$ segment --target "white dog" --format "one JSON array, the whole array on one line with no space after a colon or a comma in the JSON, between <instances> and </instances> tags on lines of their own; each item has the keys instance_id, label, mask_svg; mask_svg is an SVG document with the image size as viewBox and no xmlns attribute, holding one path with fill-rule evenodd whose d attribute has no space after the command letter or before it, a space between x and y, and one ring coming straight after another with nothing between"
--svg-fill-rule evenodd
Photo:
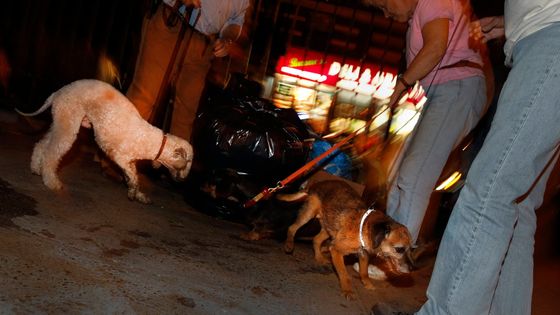
<instances>
[{"instance_id":1,"label":"white dog","mask_svg":"<svg viewBox=\"0 0 560 315\"><path fill-rule=\"evenodd\" d=\"M62 184L56 173L60 160L70 149L75 141L81 125L93 129L97 144L124 172L128 188L128 197L132 200L137 200L143 203L151 203L150 199L140 191L136 164L136 160L152 160L155 166L164 165L176 180L186 178L190 170L193 157L192 147L187 141L172 135L166 134L143 119L133 104L122 94L111 85L97 80L79 80L63 87L51 95L40 109L30 114L18 112L23 115L32 116L39 114L52 106L52 125L46 135L35 145L31 160L31 169L33 173L41 175L44 183L49 189L62 190Z\"/></svg>"}]
</instances>

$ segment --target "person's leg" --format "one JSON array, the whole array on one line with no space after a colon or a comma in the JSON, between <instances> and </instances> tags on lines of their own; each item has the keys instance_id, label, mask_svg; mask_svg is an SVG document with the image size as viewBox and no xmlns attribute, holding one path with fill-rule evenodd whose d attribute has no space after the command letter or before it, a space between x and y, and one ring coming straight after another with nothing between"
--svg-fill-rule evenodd
<instances>
[{"instance_id":1,"label":"person's leg","mask_svg":"<svg viewBox=\"0 0 560 315\"><path fill-rule=\"evenodd\" d=\"M532 272L532 250L535 216L527 212L538 207L542 199L542 186L532 186L553 155L560 140L560 110L560 24L556 24L526 38L519 42L514 49L514 65L502 92L492 126L480 152L473 163L445 231L427 293L428 299L418 314L487 314L491 311L511 310L516 314L528 314L531 301L530 292L522 287L531 286ZM533 189L531 193L521 204L517 204L517 199ZM549 173L545 173L539 180L546 181ZM520 249L523 245L531 248Z\"/></svg>"},{"instance_id":2,"label":"person's leg","mask_svg":"<svg viewBox=\"0 0 560 315\"><path fill-rule=\"evenodd\" d=\"M207 75L211 65L212 55L212 43L207 42L199 35L194 35L190 41L188 51L176 85L176 93L174 101L173 113L171 122L170 133L190 141L194 122L201 97L205 84Z\"/></svg>"},{"instance_id":3,"label":"person's leg","mask_svg":"<svg viewBox=\"0 0 560 315\"><path fill-rule=\"evenodd\" d=\"M557 154L530 193L524 200L517 205L518 217L514 227L513 235L501 269L494 297L491 306L490 314L531 314L531 303L533 284L533 265L534 237L537 224L537 220L535 210L542 202L547 180L558 157ZM520 303L513 303L510 301L524 301Z\"/></svg>"},{"instance_id":4,"label":"person's leg","mask_svg":"<svg viewBox=\"0 0 560 315\"><path fill-rule=\"evenodd\" d=\"M485 83L483 77L475 77L466 79L453 81L430 87L434 90L428 95L429 101L410 145L406 152L398 173L389 193L386 213L409 229L414 242L416 242L429 201L432 192L450 153L457 144L476 124L482 115L486 97L485 90Z\"/></svg>"},{"instance_id":5,"label":"person's leg","mask_svg":"<svg viewBox=\"0 0 560 315\"><path fill-rule=\"evenodd\" d=\"M156 12L150 18L146 18L142 26L142 37L136 63L134 75L131 84L127 90L126 96L135 106L142 118L149 120L155 108L155 104L162 82L165 72L168 66L173 49L176 42L179 30L179 26L170 28L164 24L162 12L164 4L160 4ZM96 153L96 157L99 161L104 175L116 181L123 181L121 169L114 162L107 158L101 150Z\"/></svg>"},{"instance_id":6,"label":"person's leg","mask_svg":"<svg viewBox=\"0 0 560 315\"><path fill-rule=\"evenodd\" d=\"M148 120L151 116L158 93L162 83L163 78L169 63L173 49L175 45L179 31L179 25L171 28L165 25L162 13L163 9L163 3L151 18L145 20L142 30L143 34L140 49L138 55L134 76L130 86L127 91L126 95L136 107L144 119Z\"/></svg>"}]
</instances>

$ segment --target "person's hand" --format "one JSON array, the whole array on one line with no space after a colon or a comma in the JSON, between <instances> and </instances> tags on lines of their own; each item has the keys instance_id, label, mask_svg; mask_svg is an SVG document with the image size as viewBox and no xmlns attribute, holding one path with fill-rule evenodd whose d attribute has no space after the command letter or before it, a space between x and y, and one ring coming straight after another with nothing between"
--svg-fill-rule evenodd
<instances>
[{"instance_id":1,"label":"person's hand","mask_svg":"<svg viewBox=\"0 0 560 315\"><path fill-rule=\"evenodd\" d=\"M200 8L201 6L201 0L181 0L187 7L191 6L196 8Z\"/></svg>"},{"instance_id":2,"label":"person's hand","mask_svg":"<svg viewBox=\"0 0 560 315\"><path fill-rule=\"evenodd\" d=\"M470 23L470 28L469 33L470 37L476 41L480 41L484 43L492 39L501 37L505 35L504 24L503 16L494 16L490 17L485 17Z\"/></svg>"},{"instance_id":3,"label":"person's hand","mask_svg":"<svg viewBox=\"0 0 560 315\"><path fill-rule=\"evenodd\" d=\"M401 97L405 92L404 90L399 90L401 91L395 90L391 96L388 103L387 102L387 106L393 110L396 108L398 102Z\"/></svg>"},{"instance_id":4,"label":"person's hand","mask_svg":"<svg viewBox=\"0 0 560 315\"><path fill-rule=\"evenodd\" d=\"M404 84L404 83L399 80L397 80L394 90L392 94L389 99L389 101L386 105L393 110L398 106L398 102L402 97L408 90L408 89Z\"/></svg>"},{"instance_id":5,"label":"person's hand","mask_svg":"<svg viewBox=\"0 0 560 315\"><path fill-rule=\"evenodd\" d=\"M224 39L220 38L215 41L213 51L215 57L224 57L228 55L231 47L233 43L233 41L229 39Z\"/></svg>"}]
</instances>

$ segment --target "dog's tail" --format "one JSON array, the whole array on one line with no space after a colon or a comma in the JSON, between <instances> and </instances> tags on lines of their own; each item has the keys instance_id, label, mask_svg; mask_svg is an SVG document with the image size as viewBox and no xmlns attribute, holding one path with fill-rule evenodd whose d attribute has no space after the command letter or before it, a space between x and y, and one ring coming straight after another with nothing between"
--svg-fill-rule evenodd
<instances>
[{"instance_id":1,"label":"dog's tail","mask_svg":"<svg viewBox=\"0 0 560 315\"><path fill-rule=\"evenodd\" d=\"M276 195L276 199L289 202L301 201L307 198L309 193L302 191L300 192L299 192L291 194L278 194Z\"/></svg>"},{"instance_id":2,"label":"dog's tail","mask_svg":"<svg viewBox=\"0 0 560 315\"><path fill-rule=\"evenodd\" d=\"M35 116L43 112L49 108L52 105L54 97L56 93L52 93L54 94L51 94L40 108L34 112L30 113L26 113L22 112L16 108L15 107L15 111L19 114L23 116Z\"/></svg>"}]
</instances>

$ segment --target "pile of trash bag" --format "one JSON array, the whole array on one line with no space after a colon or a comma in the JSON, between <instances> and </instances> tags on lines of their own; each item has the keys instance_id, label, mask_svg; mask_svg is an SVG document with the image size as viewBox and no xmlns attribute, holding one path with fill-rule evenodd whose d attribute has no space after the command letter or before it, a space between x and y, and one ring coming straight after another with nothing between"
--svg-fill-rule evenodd
<instances>
[{"instance_id":1,"label":"pile of trash bag","mask_svg":"<svg viewBox=\"0 0 560 315\"><path fill-rule=\"evenodd\" d=\"M301 167L307 162L313 142L308 129L293 109L283 109L275 107L271 101L259 97L251 93L246 82L242 81L236 88L210 90L207 94L206 102L201 106L193 130L193 145L195 156L193 171L197 186L208 196L214 199L205 205L206 209L221 212L216 214L228 217L234 214L242 204L266 187L275 186L277 182L283 179Z\"/></svg>"},{"instance_id":2,"label":"pile of trash bag","mask_svg":"<svg viewBox=\"0 0 560 315\"><path fill-rule=\"evenodd\" d=\"M230 99L226 103L223 99L213 106L209 107L197 117L197 130L195 148L198 156L205 164L214 168L224 168L233 169L242 173L253 174L262 182L278 181L303 165L307 158L309 151L309 146L305 141L309 136L305 126L301 125L296 111L276 108L267 100L251 97Z\"/></svg>"}]
</instances>

